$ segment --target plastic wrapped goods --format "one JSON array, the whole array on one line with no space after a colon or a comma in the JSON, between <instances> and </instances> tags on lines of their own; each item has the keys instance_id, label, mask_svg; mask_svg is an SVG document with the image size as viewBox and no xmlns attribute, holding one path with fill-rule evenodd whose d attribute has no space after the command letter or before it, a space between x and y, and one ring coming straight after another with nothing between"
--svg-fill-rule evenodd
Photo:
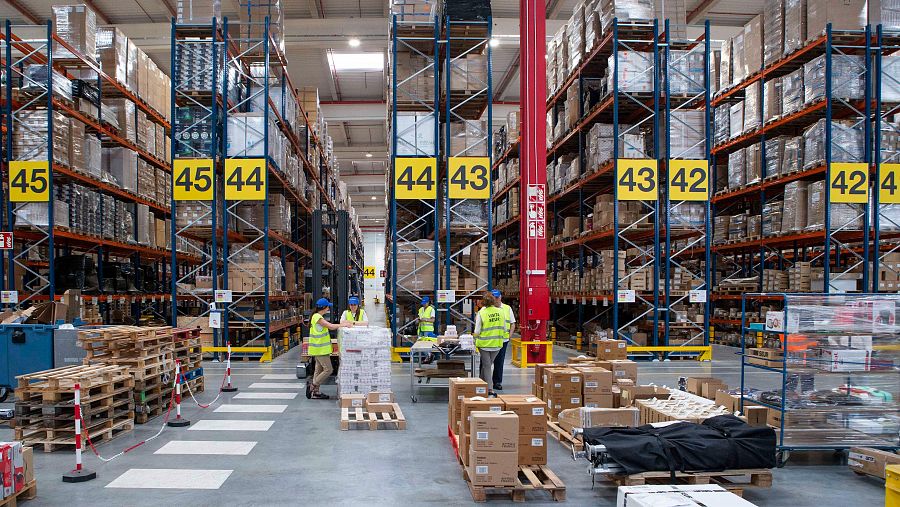
<instances>
[{"instance_id":1,"label":"plastic wrapped goods","mask_svg":"<svg viewBox=\"0 0 900 507\"><path fill-rule=\"evenodd\" d=\"M784 0L766 0L764 6L763 16L765 20L763 55L764 65L767 66L780 59L783 54L784 34L785 25L784 14ZM769 99L770 95L767 94L765 98Z\"/></svg>"},{"instance_id":2,"label":"plastic wrapped goods","mask_svg":"<svg viewBox=\"0 0 900 507\"><path fill-rule=\"evenodd\" d=\"M762 222L762 236L771 236L776 235L781 232L783 205L783 201L778 200L766 203L763 207Z\"/></svg>"},{"instance_id":3,"label":"plastic wrapped goods","mask_svg":"<svg viewBox=\"0 0 900 507\"><path fill-rule=\"evenodd\" d=\"M744 108L745 104L744 101L740 101L730 106L729 114L730 116L729 130L731 140L741 135L744 131Z\"/></svg>"},{"instance_id":4,"label":"plastic wrapped goods","mask_svg":"<svg viewBox=\"0 0 900 507\"><path fill-rule=\"evenodd\" d=\"M880 147L881 151L881 157L880 159L882 163L896 163L900 162L900 131L898 125L882 124L881 139Z\"/></svg>"},{"instance_id":5,"label":"plastic wrapped goods","mask_svg":"<svg viewBox=\"0 0 900 507\"><path fill-rule=\"evenodd\" d=\"M727 141L730 136L730 105L724 105L715 108L713 142L714 146L719 145Z\"/></svg>"},{"instance_id":6,"label":"plastic wrapped goods","mask_svg":"<svg viewBox=\"0 0 900 507\"><path fill-rule=\"evenodd\" d=\"M850 100L858 100L863 98L865 89L864 84L865 62L862 56L838 54L833 54L831 68L832 76L831 91L832 97ZM822 55L804 64L804 102L808 105L825 97L826 89L825 75L827 55Z\"/></svg>"},{"instance_id":7,"label":"plastic wrapped goods","mask_svg":"<svg viewBox=\"0 0 900 507\"><path fill-rule=\"evenodd\" d=\"M740 149L728 154L728 189L735 189L742 186L746 183L745 149Z\"/></svg>"},{"instance_id":8,"label":"plastic wrapped goods","mask_svg":"<svg viewBox=\"0 0 900 507\"><path fill-rule=\"evenodd\" d=\"M584 15L585 17L585 24L584 28L585 32L585 53L590 53L594 47L600 40L602 36L600 21L600 8L601 0L586 2Z\"/></svg>"},{"instance_id":9,"label":"plastic wrapped goods","mask_svg":"<svg viewBox=\"0 0 900 507\"><path fill-rule=\"evenodd\" d=\"M572 15L569 19L566 25L566 35L569 53L569 58L567 62L567 69L568 73L573 72L581 62L584 56L584 4L580 2L574 6Z\"/></svg>"},{"instance_id":10,"label":"plastic wrapped goods","mask_svg":"<svg viewBox=\"0 0 900 507\"><path fill-rule=\"evenodd\" d=\"M765 177L778 176L781 172L781 168L784 162L784 150L786 141L791 138L787 136L781 136L765 140Z\"/></svg>"},{"instance_id":11,"label":"plastic wrapped goods","mask_svg":"<svg viewBox=\"0 0 900 507\"><path fill-rule=\"evenodd\" d=\"M12 140L14 160L48 160L48 117L47 110L24 110L17 113L17 121L14 125ZM68 148L70 133L70 119L59 112L53 111L53 160L61 165L69 166Z\"/></svg>"},{"instance_id":12,"label":"plastic wrapped goods","mask_svg":"<svg viewBox=\"0 0 900 507\"><path fill-rule=\"evenodd\" d=\"M864 132L861 126L854 126L852 122L833 121L831 125L832 148L831 157L831 162L864 162ZM803 152L804 168L809 169L825 163L825 136L826 119L820 119L803 133L804 147Z\"/></svg>"},{"instance_id":13,"label":"plastic wrapped goods","mask_svg":"<svg viewBox=\"0 0 900 507\"><path fill-rule=\"evenodd\" d=\"M53 22L56 35L80 54L92 60L96 58L97 48L96 42L97 28L96 13L90 8L83 4L74 4L72 5L56 5L52 6L53 16ZM53 51L54 58L75 58L72 52L57 42L54 42Z\"/></svg>"},{"instance_id":14,"label":"plastic wrapped goods","mask_svg":"<svg viewBox=\"0 0 900 507\"><path fill-rule=\"evenodd\" d=\"M23 228L37 227L46 228L50 226L49 213L49 205L45 202L31 202L18 206L15 210L15 216L16 226ZM69 227L69 204L59 199L53 199L53 225L61 227Z\"/></svg>"},{"instance_id":15,"label":"plastic wrapped goods","mask_svg":"<svg viewBox=\"0 0 900 507\"><path fill-rule=\"evenodd\" d=\"M763 67L764 38L763 15L760 14L751 19L744 27L744 60L745 76L752 75L760 71ZM768 25L768 18L765 23Z\"/></svg>"},{"instance_id":16,"label":"plastic wrapped goods","mask_svg":"<svg viewBox=\"0 0 900 507\"><path fill-rule=\"evenodd\" d=\"M621 22L626 21L646 21L654 19L655 14L653 0L601 0L601 25L604 33L607 33L611 28L613 20L616 19Z\"/></svg>"},{"instance_id":17,"label":"plastic wrapped goods","mask_svg":"<svg viewBox=\"0 0 900 507\"><path fill-rule=\"evenodd\" d=\"M813 40L825 33L827 24L831 24L833 30L861 30L867 25L867 0L807 0L806 18L807 28L807 40Z\"/></svg>"},{"instance_id":18,"label":"plastic wrapped goods","mask_svg":"<svg viewBox=\"0 0 900 507\"><path fill-rule=\"evenodd\" d=\"M764 101L763 122L767 123L779 118L782 113L782 101L783 97L782 90L782 80L779 76L766 81L764 87Z\"/></svg>"},{"instance_id":19,"label":"plastic wrapped goods","mask_svg":"<svg viewBox=\"0 0 900 507\"><path fill-rule=\"evenodd\" d=\"M705 144L705 112L701 110L680 110L670 112L671 121L669 125L671 154L666 155L665 150L665 143L662 143L662 158L706 159ZM664 120L661 132L665 132L666 125Z\"/></svg>"},{"instance_id":20,"label":"plastic wrapped goods","mask_svg":"<svg viewBox=\"0 0 900 507\"><path fill-rule=\"evenodd\" d=\"M635 93L640 92L653 92L654 86L653 53L632 51L618 51L618 91L623 92ZM615 55L608 57L607 80L607 89L614 90L612 73L615 68Z\"/></svg>"},{"instance_id":21,"label":"plastic wrapped goods","mask_svg":"<svg viewBox=\"0 0 900 507\"><path fill-rule=\"evenodd\" d=\"M761 82L758 80L747 86L745 90L743 132L750 132L757 129L760 125L761 121Z\"/></svg>"},{"instance_id":22,"label":"plastic wrapped goods","mask_svg":"<svg viewBox=\"0 0 900 507\"><path fill-rule=\"evenodd\" d=\"M732 83L736 84L744 80L748 74L748 70L746 64L744 52L745 52L744 33L740 32L732 38Z\"/></svg>"},{"instance_id":23,"label":"plastic wrapped goods","mask_svg":"<svg viewBox=\"0 0 900 507\"><path fill-rule=\"evenodd\" d=\"M786 116L800 110L804 103L804 73L802 68L794 71L786 75L781 78L782 86L782 96L781 100L782 116Z\"/></svg>"},{"instance_id":24,"label":"plastic wrapped goods","mask_svg":"<svg viewBox=\"0 0 900 507\"><path fill-rule=\"evenodd\" d=\"M702 93L704 89L705 71L704 52L696 50L670 50L667 71L662 77L668 76L669 93L673 95L679 94L696 95Z\"/></svg>"},{"instance_id":25,"label":"plastic wrapped goods","mask_svg":"<svg viewBox=\"0 0 900 507\"><path fill-rule=\"evenodd\" d=\"M884 30L896 30L900 29L900 1L896 0L868 0L868 21L871 26L875 27L880 24Z\"/></svg>"},{"instance_id":26,"label":"plastic wrapped goods","mask_svg":"<svg viewBox=\"0 0 900 507\"><path fill-rule=\"evenodd\" d=\"M761 171L762 161L760 144L753 144L745 148L745 171L746 177L745 183L749 185L759 182L761 179Z\"/></svg>"},{"instance_id":27,"label":"plastic wrapped goods","mask_svg":"<svg viewBox=\"0 0 900 507\"><path fill-rule=\"evenodd\" d=\"M885 102L900 102L900 56L894 55L883 55L882 59L881 101Z\"/></svg>"},{"instance_id":28,"label":"plastic wrapped goods","mask_svg":"<svg viewBox=\"0 0 900 507\"><path fill-rule=\"evenodd\" d=\"M177 0L176 7L176 16L178 24L185 23L201 23L206 24L210 23L212 18L222 20L221 0Z\"/></svg>"},{"instance_id":29,"label":"plastic wrapped goods","mask_svg":"<svg viewBox=\"0 0 900 507\"><path fill-rule=\"evenodd\" d=\"M719 75L720 87L721 90L727 90L734 83L733 78L732 39L728 38L722 42L720 57Z\"/></svg>"},{"instance_id":30,"label":"plastic wrapped goods","mask_svg":"<svg viewBox=\"0 0 900 507\"><path fill-rule=\"evenodd\" d=\"M809 183L806 181L799 180L790 182L785 185L784 202L791 203L796 203L799 205L794 205L784 206L782 218L782 223L781 232L785 233L801 231L805 229L807 224L807 206L801 204L808 202L808 187Z\"/></svg>"},{"instance_id":31,"label":"plastic wrapped goods","mask_svg":"<svg viewBox=\"0 0 900 507\"><path fill-rule=\"evenodd\" d=\"M391 335L389 329L372 327L353 327L341 329L339 337L341 361L337 382L339 387L340 394L367 394L373 391L383 392L391 390Z\"/></svg>"},{"instance_id":32,"label":"plastic wrapped goods","mask_svg":"<svg viewBox=\"0 0 900 507\"><path fill-rule=\"evenodd\" d=\"M784 27L783 54L788 55L802 47L806 40L807 34L806 16L807 0L784 0L783 6L784 10Z\"/></svg>"}]
</instances>

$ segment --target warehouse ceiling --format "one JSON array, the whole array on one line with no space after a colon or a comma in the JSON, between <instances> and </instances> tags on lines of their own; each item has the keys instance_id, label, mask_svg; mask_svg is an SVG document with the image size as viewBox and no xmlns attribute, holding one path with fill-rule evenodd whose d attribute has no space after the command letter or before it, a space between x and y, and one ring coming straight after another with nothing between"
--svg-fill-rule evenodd
<instances>
[{"instance_id":1,"label":"warehouse ceiling","mask_svg":"<svg viewBox=\"0 0 900 507\"><path fill-rule=\"evenodd\" d=\"M387 79L382 69L346 70L347 54L374 53L384 55L389 51L389 2L385 0L282 0L285 18L286 47L290 73L296 86L317 86L340 163L342 179L348 186L362 226L380 230L385 225L385 171L388 160L388 148L386 124L386 97ZM164 71L170 67L169 21L176 11L178 0L86 0L98 13L103 23L116 24L148 53ZM518 67L518 22L519 0L494 0L492 4L494 21L493 34L498 44L493 48L494 121L496 129L502 124L508 111L518 108L519 92ZM742 25L763 9L762 0L687 0L688 22L701 23L708 18L715 26L713 39L730 35L733 27ZM76 3L47 0L6 0L0 3L0 17L18 24L42 22L50 18L53 3ZM577 0L547 0L548 32L551 36L569 17ZM237 18L237 0L222 0L224 15ZM699 35L699 27L690 34Z\"/></svg>"}]
</instances>

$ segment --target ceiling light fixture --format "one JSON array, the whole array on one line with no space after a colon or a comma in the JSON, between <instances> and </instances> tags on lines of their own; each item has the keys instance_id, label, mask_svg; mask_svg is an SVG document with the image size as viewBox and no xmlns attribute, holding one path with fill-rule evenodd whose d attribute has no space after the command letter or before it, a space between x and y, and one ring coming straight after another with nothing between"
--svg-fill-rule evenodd
<instances>
[{"instance_id":1,"label":"ceiling light fixture","mask_svg":"<svg viewBox=\"0 0 900 507\"><path fill-rule=\"evenodd\" d=\"M353 37L348 40L348 42L349 46L354 47L358 47L362 44L361 43L360 39Z\"/></svg>"},{"instance_id":2,"label":"ceiling light fixture","mask_svg":"<svg viewBox=\"0 0 900 507\"><path fill-rule=\"evenodd\" d=\"M383 71L384 67L384 55L379 52L361 52L357 53L332 53L331 55L334 71L347 71L366 72Z\"/></svg>"},{"instance_id":3,"label":"ceiling light fixture","mask_svg":"<svg viewBox=\"0 0 900 507\"><path fill-rule=\"evenodd\" d=\"M372 158L373 156L373 154L369 152L368 151L365 155L366 158Z\"/></svg>"},{"instance_id":4,"label":"ceiling light fixture","mask_svg":"<svg viewBox=\"0 0 900 507\"><path fill-rule=\"evenodd\" d=\"M489 42L490 46L492 47L496 47L500 45L500 41L499 38L493 37L492 37Z\"/></svg>"},{"instance_id":5,"label":"ceiling light fixture","mask_svg":"<svg viewBox=\"0 0 900 507\"><path fill-rule=\"evenodd\" d=\"M371 200L377 200L377 197L375 196L371 196Z\"/></svg>"}]
</instances>

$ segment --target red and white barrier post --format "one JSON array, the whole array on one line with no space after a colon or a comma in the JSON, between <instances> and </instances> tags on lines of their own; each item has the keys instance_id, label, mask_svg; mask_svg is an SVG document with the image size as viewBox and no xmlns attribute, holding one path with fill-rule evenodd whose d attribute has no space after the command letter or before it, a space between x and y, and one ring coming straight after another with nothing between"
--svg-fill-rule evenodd
<instances>
[{"instance_id":1,"label":"red and white barrier post","mask_svg":"<svg viewBox=\"0 0 900 507\"><path fill-rule=\"evenodd\" d=\"M167 422L167 425L171 427L185 427L190 425L191 422L181 417L181 403L182 395L181 387L183 379L182 380L181 365L180 360L176 360L175 385L174 384L175 394L175 400L176 418Z\"/></svg>"},{"instance_id":2,"label":"red and white barrier post","mask_svg":"<svg viewBox=\"0 0 900 507\"><path fill-rule=\"evenodd\" d=\"M74 469L62 476L63 482L74 483L90 481L97 478L97 473L83 467L82 460L82 423L81 400L80 384L76 383L74 387L74 408L75 430L75 447L76 465Z\"/></svg>"},{"instance_id":3,"label":"red and white barrier post","mask_svg":"<svg viewBox=\"0 0 900 507\"><path fill-rule=\"evenodd\" d=\"M220 390L223 392L237 392L238 388L232 385L231 372L231 345L229 340L227 346L226 371L226 385Z\"/></svg>"}]
</instances>

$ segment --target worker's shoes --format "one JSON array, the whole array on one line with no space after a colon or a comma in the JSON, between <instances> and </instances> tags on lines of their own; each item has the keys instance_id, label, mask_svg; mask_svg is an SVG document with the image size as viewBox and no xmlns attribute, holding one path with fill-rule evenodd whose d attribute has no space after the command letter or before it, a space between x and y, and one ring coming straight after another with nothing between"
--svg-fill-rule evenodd
<instances>
[{"instance_id":1,"label":"worker's shoes","mask_svg":"<svg viewBox=\"0 0 900 507\"><path fill-rule=\"evenodd\" d=\"M309 382L306 383L306 387L305 394L307 399L311 399L313 391L312 388L312 384Z\"/></svg>"},{"instance_id":2,"label":"worker's shoes","mask_svg":"<svg viewBox=\"0 0 900 507\"><path fill-rule=\"evenodd\" d=\"M492 397L496 398L497 397L497 393L494 391L489 391L488 396L488 397Z\"/></svg>"},{"instance_id":3,"label":"worker's shoes","mask_svg":"<svg viewBox=\"0 0 900 507\"><path fill-rule=\"evenodd\" d=\"M497 391L502 391L503 389L501 384L494 384L493 387L494 390Z\"/></svg>"},{"instance_id":4,"label":"worker's shoes","mask_svg":"<svg viewBox=\"0 0 900 507\"><path fill-rule=\"evenodd\" d=\"M312 399L330 399L330 396L320 392L317 392L312 395Z\"/></svg>"}]
</instances>

